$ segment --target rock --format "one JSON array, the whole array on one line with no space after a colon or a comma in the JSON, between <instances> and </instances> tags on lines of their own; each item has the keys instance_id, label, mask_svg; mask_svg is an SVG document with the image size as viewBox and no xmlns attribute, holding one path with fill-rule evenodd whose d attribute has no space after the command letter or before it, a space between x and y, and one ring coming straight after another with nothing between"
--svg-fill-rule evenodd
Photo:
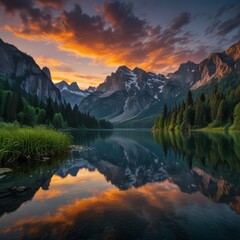
<instances>
[{"instance_id":1,"label":"rock","mask_svg":"<svg viewBox=\"0 0 240 240\"><path fill-rule=\"evenodd\" d=\"M16 191L21 192L25 191L26 189L26 187L24 186L20 186L22 187L18 187L16 190Z\"/></svg>"},{"instance_id":2,"label":"rock","mask_svg":"<svg viewBox=\"0 0 240 240\"><path fill-rule=\"evenodd\" d=\"M0 168L0 175L4 173L12 171L12 169L8 168Z\"/></svg>"},{"instance_id":3,"label":"rock","mask_svg":"<svg viewBox=\"0 0 240 240\"><path fill-rule=\"evenodd\" d=\"M13 187L12 186L11 191L13 191L22 192L26 190L26 187L25 186L15 187L17 186Z\"/></svg>"}]
</instances>

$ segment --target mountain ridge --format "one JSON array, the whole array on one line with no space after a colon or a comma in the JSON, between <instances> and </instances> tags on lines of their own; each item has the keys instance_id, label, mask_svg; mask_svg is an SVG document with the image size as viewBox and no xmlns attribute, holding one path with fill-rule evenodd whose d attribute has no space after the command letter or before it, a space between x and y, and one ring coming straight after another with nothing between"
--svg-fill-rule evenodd
<instances>
[{"instance_id":1,"label":"mountain ridge","mask_svg":"<svg viewBox=\"0 0 240 240\"><path fill-rule=\"evenodd\" d=\"M22 52L15 46L4 42L0 38L0 71L1 75L9 79L13 79L20 87L25 92L29 94L36 94L41 100L45 101L49 97L58 102L65 101L73 107L77 105L81 111L88 112L98 118L103 118L112 122L117 126L124 126L124 124L136 121L144 123L147 118L147 124L143 124L144 127L151 127L153 122L154 117L160 113L164 104L167 103L170 107L182 100L185 96L188 90L196 91L200 89L213 79L220 79L232 72L240 72L240 41L234 44L224 51L219 53L212 53L198 64L190 61L180 64L179 68L173 73L166 76L145 71L138 67L131 69L126 66L120 66L117 70L106 77L104 82L100 83L98 87L90 87L86 90L81 90L76 82L69 84L64 81L55 84L52 82L50 70L46 67L40 68L32 57Z\"/></svg>"},{"instance_id":2,"label":"mountain ridge","mask_svg":"<svg viewBox=\"0 0 240 240\"><path fill-rule=\"evenodd\" d=\"M232 72L240 70L240 42L237 42L221 53L212 53L198 64L188 60L186 63L182 63L176 71L166 76L145 71L137 67L132 70L126 66L120 66L117 70L106 77L105 81L98 86L94 95L90 94L87 98L83 99L79 107L84 111L107 119L116 124L116 126L124 126L124 122L130 122L135 119L141 118L140 116L147 112L157 104L159 107L159 111L150 113L154 116L160 113L164 103L166 103L170 106L175 104L185 96L188 90L195 91L203 86L213 79L220 79ZM120 102L118 107L110 107L116 103L115 97L117 92L124 92L124 103ZM106 108L111 108L111 111L105 111ZM111 105L111 95L114 99ZM153 116L151 122L148 127L153 123ZM102 112L98 108L102 108Z\"/></svg>"},{"instance_id":3,"label":"mountain ridge","mask_svg":"<svg viewBox=\"0 0 240 240\"><path fill-rule=\"evenodd\" d=\"M81 90L76 82L73 82L69 84L66 81L62 80L61 82L55 83L55 85L59 90L61 94L62 100L68 102L66 103L70 103L71 107L75 107L74 106L79 104L82 100L90 94L95 91L95 88L91 87L91 85L88 89L84 90Z\"/></svg>"}]
</instances>

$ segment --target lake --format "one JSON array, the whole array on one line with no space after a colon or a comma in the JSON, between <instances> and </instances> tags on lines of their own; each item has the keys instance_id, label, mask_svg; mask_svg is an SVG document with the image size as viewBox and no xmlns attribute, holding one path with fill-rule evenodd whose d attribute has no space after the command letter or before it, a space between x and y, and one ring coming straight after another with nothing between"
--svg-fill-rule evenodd
<instances>
[{"instance_id":1,"label":"lake","mask_svg":"<svg viewBox=\"0 0 240 240\"><path fill-rule=\"evenodd\" d=\"M0 239L129 239L240 239L240 134L228 133L158 133L154 134L146 130L115 130L111 131L73 131L74 141L76 146L69 156L55 162L39 163L39 166L20 167L11 171L1 168L0 173Z\"/></svg>"}]
</instances>

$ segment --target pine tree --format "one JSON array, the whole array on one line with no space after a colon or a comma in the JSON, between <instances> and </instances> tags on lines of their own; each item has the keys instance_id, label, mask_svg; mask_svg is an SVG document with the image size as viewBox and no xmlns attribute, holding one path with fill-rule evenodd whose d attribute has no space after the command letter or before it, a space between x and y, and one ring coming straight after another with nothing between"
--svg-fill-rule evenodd
<instances>
[{"instance_id":1,"label":"pine tree","mask_svg":"<svg viewBox=\"0 0 240 240\"><path fill-rule=\"evenodd\" d=\"M228 112L227 107L226 100L222 99L220 103L218 109L216 119L214 122L214 126L221 126L227 123L228 118L228 114L227 114Z\"/></svg>"},{"instance_id":2,"label":"pine tree","mask_svg":"<svg viewBox=\"0 0 240 240\"><path fill-rule=\"evenodd\" d=\"M54 113L52 102L52 99L50 98L47 99L46 114L46 121L47 123L51 123L53 119Z\"/></svg>"},{"instance_id":3,"label":"pine tree","mask_svg":"<svg viewBox=\"0 0 240 240\"><path fill-rule=\"evenodd\" d=\"M186 101L186 105L187 107L193 105L193 100L191 91L189 89Z\"/></svg>"},{"instance_id":4,"label":"pine tree","mask_svg":"<svg viewBox=\"0 0 240 240\"><path fill-rule=\"evenodd\" d=\"M232 126L231 129L236 130L240 130L240 102L235 106L234 111L234 121Z\"/></svg>"},{"instance_id":5,"label":"pine tree","mask_svg":"<svg viewBox=\"0 0 240 240\"><path fill-rule=\"evenodd\" d=\"M53 122L52 122L54 127L58 129L60 129L64 127L64 121L61 113L55 113L53 118Z\"/></svg>"}]
</instances>

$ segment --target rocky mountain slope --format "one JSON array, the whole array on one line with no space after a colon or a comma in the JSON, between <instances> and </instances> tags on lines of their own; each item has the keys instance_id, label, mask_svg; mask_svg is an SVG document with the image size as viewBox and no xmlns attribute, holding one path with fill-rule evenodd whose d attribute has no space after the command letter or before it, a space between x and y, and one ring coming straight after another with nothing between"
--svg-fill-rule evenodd
<instances>
[{"instance_id":1,"label":"rocky mountain slope","mask_svg":"<svg viewBox=\"0 0 240 240\"><path fill-rule=\"evenodd\" d=\"M107 119L119 126L136 126L140 122L142 127L151 127L153 123L153 119L160 113L165 102L170 107L184 98L188 90L195 90L204 86L213 79L220 79L232 72L239 72L240 68L240 41L221 53L211 53L208 57L198 64L189 61L180 65L179 69L175 72L166 76L147 72L139 68L136 68L132 70L124 66L119 67L116 72L106 77L105 81L97 87L96 92L84 98L80 105L80 109L93 115Z\"/></svg>"},{"instance_id":2,"label":"rocky mountain slope","mask_svg":"<svg viewBox=\"0 0 240 240\"><path fill-rule=\"evenodd\" d=\"M63 81L60 82L55 84L55 85L59 90L61 94L62 98L62 100L67 102L68 103L73 107L76 105L80 105L78 104L86 97L95 91L95 88L91 87L90 87L86 90L81 90L78 86L76 82L69 84L67 82Z\"/></svg>"},{"instance_id":3,"label":"rocky mountain slope","mask_svg":"<svg viewBox=\"0 0 240 240\"><path fill-rule=\"evenodd\" d=\"M49 69L45 67L41 70L32 57L24 53L19 50L14 46L4 42L0 38L0 69L1 79L10 79L16 84L25 92L31 94L37 95L40 99L45 100L49 97L57 101L61 101L61 96L59 90L56 88L51 79L51 75Z\"/></svg>"},{"instance_id":4,"label":"rocky mountain slope","mask_svg":"<svg viewBox=\"0 0 240 240\"><path fill-rule=\"evenodd\" d=\"M98 117L104 117L111 120L113 122L121 122L134 117L143 111L148 109L151 105L158 101L161 95L162 89L166 83L167 79L164 75L158 75L148 72L146 72L140 68L136 68L132 70L124 66L122 66L117 69L117 71L106 78L105 82L99 85L94 93L90 95L83 100L80 105L80 109L94 115Z\"/></svg>"}]
</instances>

